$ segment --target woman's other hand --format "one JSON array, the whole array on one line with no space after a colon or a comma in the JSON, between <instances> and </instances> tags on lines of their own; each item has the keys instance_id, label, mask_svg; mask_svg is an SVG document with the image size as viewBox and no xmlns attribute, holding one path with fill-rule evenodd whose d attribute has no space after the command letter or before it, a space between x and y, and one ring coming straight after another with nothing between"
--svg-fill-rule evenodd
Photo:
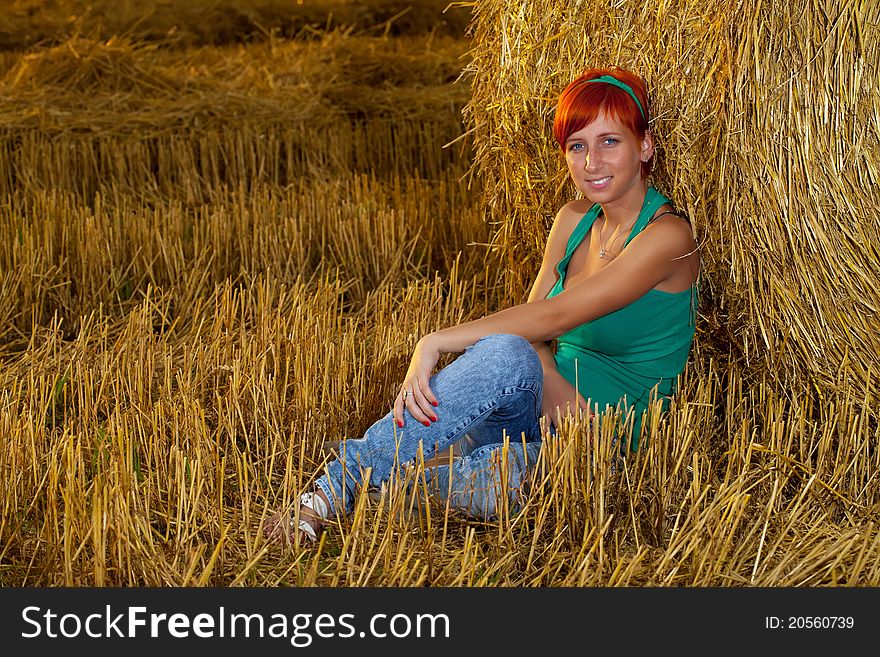
<instances>
[{"instance_id":1,"label":"woman's other hand","mask_svg":"<svg viewBox=\"0 0 880 657\"><path fill-rule=\"evenodd\" d=\"M429 335L420 339L416 346L408 371L405 377L400 391L395 400L393 412L394 421L398 427L404 427L404 406L416 420L427 426L438 419L433 409L438 405L438 401L431 390L429 384L430 378L440 356L440 352L432 344ZM404 402L404 391L410 391L407 395Z\"/></svg>"},{"instance_id":2,"label":"woman's other hand","mask_svg":"<svg viewBox=\"0 0 880 657\"><path fill-rule=\"evenodd\" d=\"M593 415L586 401L564 377L556 369L549 372L545 369L542 405L542 416L547 417L554 425L558 425L557 411L562 416L579 408Z\"/></svg>"}]
</instances>

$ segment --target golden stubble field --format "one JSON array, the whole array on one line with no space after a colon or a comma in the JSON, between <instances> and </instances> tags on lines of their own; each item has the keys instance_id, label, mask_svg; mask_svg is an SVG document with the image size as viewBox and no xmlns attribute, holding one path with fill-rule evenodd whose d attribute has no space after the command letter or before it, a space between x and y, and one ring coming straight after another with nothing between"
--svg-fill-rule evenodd
<instances>
[{"instance_id":1,"label":"golden stubble field","mask_svg":"<svg viewBox=\"0 0 880 657\"><path fill-rule=\"evenodd\" d=\"M509 159L487 181L487 148L497 148L471 99L472 83L486 81L487 17L466 37L467 7L442 12L446 2L305 2L299 14L281 1L110 3L63 0L48 4L17 0L0 20L0 483L0 584L93 586L274 585L505 586L586 585L876 585L879 581L877 418L864 410L877 389L852 387L838 395L792 394L737 352L721 251L709 251L710 296L702 300L696 347L672 413L650 418L651 446L612 475L607 468L611 421L594 433L572 419L544 447L534 489L522 512L487 524L464 519L421 495L394 489L381 502L363 495L353 516L332 524L319 547L305 550L264 542L260 523L309 482L336 439L357 436L388 410L420 335L525 300L513 280L536 271L545 236L540 212L511 225L500 217L499 185L523 183L507 169L539 160L551 172L561 163L543 151ZM550 139L535 128L531 144ZM486 103L484 114L506 106Z\"/></svg>"}]
</instances>

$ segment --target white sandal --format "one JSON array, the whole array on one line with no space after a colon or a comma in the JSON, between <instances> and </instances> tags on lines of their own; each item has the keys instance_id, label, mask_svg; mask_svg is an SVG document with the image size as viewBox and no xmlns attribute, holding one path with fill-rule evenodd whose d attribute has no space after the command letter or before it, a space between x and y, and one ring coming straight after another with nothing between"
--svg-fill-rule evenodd
<instances>
[{"instance_id":1,"label":"white sandal","mask_svg":"<svg viewBox=\"0 0 880 657\"><path fill-rule=\"evenodd\" d=\"M330 512L329 507L325 501L315 493L308 492L302 494L300 498L300 504L314 512L317 519L324 520L329 518ZM310 542L317 542L317 533L315 529L307 520L301 518L298 522L298 530L302 532Z\"/></svg>"}]
</instances>

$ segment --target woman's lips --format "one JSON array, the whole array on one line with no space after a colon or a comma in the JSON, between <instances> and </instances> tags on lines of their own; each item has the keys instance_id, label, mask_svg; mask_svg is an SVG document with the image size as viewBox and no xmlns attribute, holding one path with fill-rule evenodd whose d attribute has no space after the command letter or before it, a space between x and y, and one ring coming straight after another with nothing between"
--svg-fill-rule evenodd
<instances>
[{"instance_id":1,"label":"woman's lips","mask_svg":"<svg viewBox=\"0 0 880 657\"><path fill-rule=\"evenodd\" d=\"M605 177L593 180L586 180L587 184L594 190L601 190L607 187L613 177L610 176Z\"/></svg>"}]
</instances>

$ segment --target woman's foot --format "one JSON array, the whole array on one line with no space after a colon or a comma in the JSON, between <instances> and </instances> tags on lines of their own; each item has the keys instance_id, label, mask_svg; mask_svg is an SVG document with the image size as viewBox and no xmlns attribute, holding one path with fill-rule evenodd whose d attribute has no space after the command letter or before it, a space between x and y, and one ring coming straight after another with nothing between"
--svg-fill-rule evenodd
<instances>
[{"instance_id":1,"label":"woman's foot","mask_svg":"<svg viewBox=\"0 0 880 657\"><path fill-rule=\"evenodd\" d=\"M299 520L294 527L295 518L293 512L279 511L267 519L264 525L264 533L267 539L274 540L281 538L287 538L292 544L302 544L306 542L316 542L320 533L324 520L330 516L329 504L323 491L318 490L310 493L304 493L300 498Z\"/></svg>"}]
</instances>

